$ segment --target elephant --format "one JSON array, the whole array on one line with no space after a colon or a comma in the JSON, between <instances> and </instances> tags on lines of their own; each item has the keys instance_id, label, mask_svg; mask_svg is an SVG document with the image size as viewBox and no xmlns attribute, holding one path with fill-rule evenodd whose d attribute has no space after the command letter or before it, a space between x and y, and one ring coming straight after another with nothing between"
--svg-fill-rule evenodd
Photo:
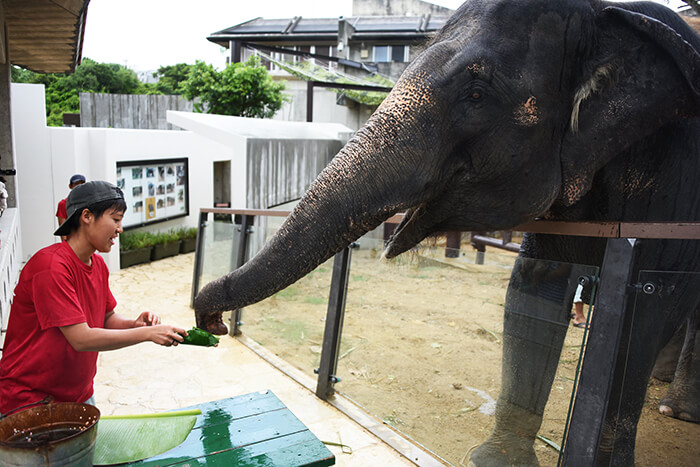
<instances>
[{"instance_id":1,"label":"elephant","mask_svg":"<svg viewBox=\"0 0 700 467\"><path fill-rule=\"evenodd\" d=\"M671 10L650 2L617 3L595 0L466 0L409 65L385 100L318 176L274 236L247 264L205 285L193 301L197 325L218 334L226 333L221 313L258 302L291 284L397 212L406 214L386 244L382 257L391 258L409 250L428 236L447 231L504 231L535 219L561 221L692 222L700 220L700 38ZM561 350L571 303L570 279L576 268L562 269L564 264L601 266L606 242L598 238L526 233L506 296L503 341L503 379L491 437L471 453L471 465L538 465L533 446ZM621 340L611 397L625 394L620 405L607 413L597 459L598 465L634 466L635 433L649 377L659 351L700 303L700 287L682 278L665 299L629 305L625 317L636 324ZM699 272L700 241L637 239L633 277L643 270ZM553 336L546 345L539 345L535 322L551 321ZM530 267L537 261L549 261L550 270ZM698 393L688 376L684 391ZM595 331L599 306L590 327Z\"/></svg>"}]
</instances>

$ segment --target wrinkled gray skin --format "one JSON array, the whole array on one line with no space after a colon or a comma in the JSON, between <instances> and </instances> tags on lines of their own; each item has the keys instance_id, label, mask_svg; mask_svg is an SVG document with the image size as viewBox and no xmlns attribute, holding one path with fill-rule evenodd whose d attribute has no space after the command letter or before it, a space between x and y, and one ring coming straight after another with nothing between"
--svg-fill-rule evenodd
<instances>
[{"instance_id":1,"label":"wrinkled gray skin","mask_svg":"<svg viewBox=\"0 0 700 467\"><path fill-rule=\"evenodd\" d=\"M389 259L409 249L432 233L448 230L479 231L504 230L538 217L555 220L696 221L700 219L698 84L700 80L700 40L675 14L657 5L640 3L614 5L590 0L469 0L458 10L420 56L408 68L386 100L318 177L288 219L260 253L239 269L205 286L194 301L198 325L219 333L226 332L220 313L257 302L288 286L396 212L408 212L387 245L384 254ZM605 246L601 240L541 235L527 235L507 293L504 323L503 379L493 435L471 455L472 465L537 465L533 445L558 361L571 304L569 290L563 303L532 307L532 299L521 292L534 282L530 258L599 266ZM656 355L698 303L700 286L680 282L672 295L636 304L634 332L624 337L617 366L629 372L616 371L612 397L624 394L618 412L608 414L599 460L599 465L633 465L636 425ZM697 271L700 261L700 244L688 241L639 241L638 269ZM554 324L543 346L544 327L526 316L543 316ZM574 275L576 268L558 273Z\"/></svg>"}]
</instances>

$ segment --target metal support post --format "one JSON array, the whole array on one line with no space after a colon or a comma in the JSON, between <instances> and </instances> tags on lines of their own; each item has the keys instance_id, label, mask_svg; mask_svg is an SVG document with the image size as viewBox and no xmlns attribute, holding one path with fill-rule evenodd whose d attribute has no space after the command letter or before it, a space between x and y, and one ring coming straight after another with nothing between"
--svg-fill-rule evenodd
<instances>
[{"instance_id":1,"label":"metal support post","mask_svg":"<svg viewBox=\"0 0 700 467\"><path fill-rule=\"evenodd\" d=\"M240 224L238 243L235 247L237 248L237 254L235 264L231 265L236 269L240 268L247 260L247 251L249 234L252 232L252 227L254 223L254 216L250 215L235 215L234 224ZM241 318L242 309L237 309L232 311L230 319L229 332L231 336L241 335L239 327L243 324ZM240 222L236 221L240 218Z\"/></svg>"},{"instance_id":2,"label":"metal support post","mask_svg":"<svg viewBox=\"0 0 700 467\"><path fill-rule=\"evenodd\" d=\"M194 301L199 290L201 273L203 263L205 239L205 229L207 225L208 213L204 212L200 212L197 232L195 256L194 263L191 296L191 307L194 307Z\"/></svg>"},{"instance_id":3,"label":"metal support post","mask_svg":"<svg viewBox=\"0 0 700 467\"><path fill-rule=\"evenodd\" d=\"M578 385L562 454L562 465L574 466L595 465L601 440L606 413L609 402L626 308L629 300L631 276L634 265L634 239L608 239L600 277L599 288Z\"/></svg>"},{"instance_id":4,"label":"metal support post","mask_svg":"<svg viewBox=\"0 0 700 467\"><path fill-rule=\"evenodd\" d=\"M327 314L321 355L320 366L316 371L318 375L316 394L319 398L325 400L334 393L334 384L341 380L336 375L346 300L351 257L351 249L355 245L351 245L340 252L336 254L334 260Z\"/></svg>"},{"instance_id":5,"label":"metal support post","mask_svg":"<svg viewBox=\"0 0 700 467\"><path fill-rule=\"evenodd\" d=\"M306 122L313 122L313 100L314 84L315 84L311 79L307 83L307 99Z\"/></svg>"}]
</instances>

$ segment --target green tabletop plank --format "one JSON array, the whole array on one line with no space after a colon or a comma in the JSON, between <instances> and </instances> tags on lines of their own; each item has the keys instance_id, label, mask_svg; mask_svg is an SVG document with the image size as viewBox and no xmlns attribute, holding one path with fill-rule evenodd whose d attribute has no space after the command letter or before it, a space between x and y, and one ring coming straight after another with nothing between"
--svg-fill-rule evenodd
<instances>
[{"instance_id":1,"label":"green tabletop plank","mask_svg":"<svg viewBox=\"0 0 700 467\"><path fill-rule=\"evenodd\" d=\"M254 466L258 467L289 466L312 466L317 467L335 465L335 459L331 452L309 431L305 431L280 438L261 442L251 445L210 454L194 458L186 456L175 457L154 461L148 460L137 465L153 467L190 466L227 467L232 466L241 467Z\"/></svg>"},{"instance_id":2,"label":"green tabletop plank","mask_svg":"<svg viewBox=\"0 0 700 467\"><path fill-rule=\"evenodd\" d=\"M283 466L319 466L334 465L335 459L331 452L284 405L271 391L261 393L254 393L191 406L183 409L200 409L203 413L197 417L194 428L182 444L160 455L132 464L141 466L190 465Z\"/></svg>"}]
</instances>

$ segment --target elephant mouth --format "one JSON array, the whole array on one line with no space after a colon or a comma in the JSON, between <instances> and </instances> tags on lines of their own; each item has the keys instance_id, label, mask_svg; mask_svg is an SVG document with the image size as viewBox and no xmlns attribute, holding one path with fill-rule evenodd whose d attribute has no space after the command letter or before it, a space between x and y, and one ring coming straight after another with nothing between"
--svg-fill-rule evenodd
<instances>
[{"instance_id":1,"label":"elephant mouth","mask_svg":"<svg viewBox=\"0 0 700 467\"><path fill-rule=\"evenodd\" d=\"M434 224L428 213L423 205L409 209L389 239L382 255L384 258L391 259L412 248L431 233L431 228Z\"/></svg>"}]
</instances>

